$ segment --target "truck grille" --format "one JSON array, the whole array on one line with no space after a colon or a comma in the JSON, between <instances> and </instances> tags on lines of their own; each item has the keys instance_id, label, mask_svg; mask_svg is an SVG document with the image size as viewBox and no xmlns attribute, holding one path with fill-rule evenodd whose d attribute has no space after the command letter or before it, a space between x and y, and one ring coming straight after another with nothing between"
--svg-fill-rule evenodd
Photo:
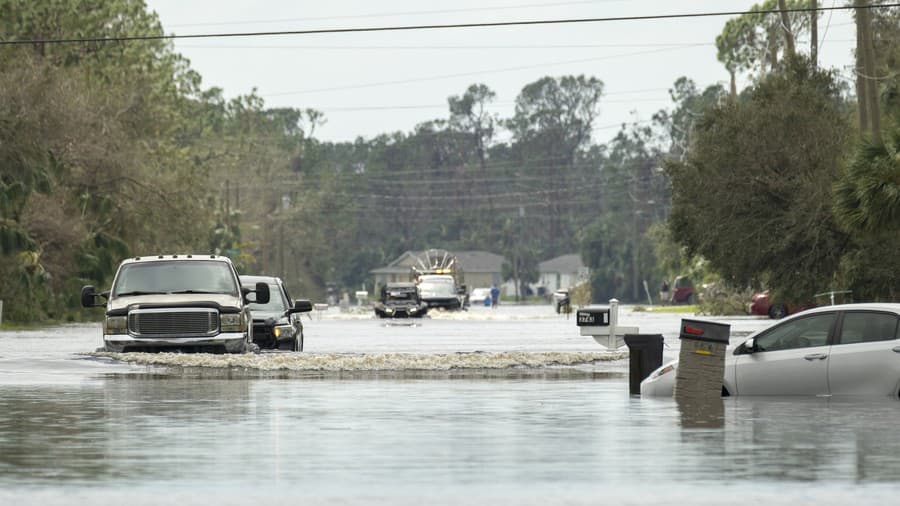
<instances>
[{"instance_id":1,"label":"truck grille","mask_svg":"<svg viewBox=\"0 0 900 506\"><path fill-rule=\"evenodd\" d=\"M131 311L128 316L128 329L130 334L141 337L205 337L217 334L219 330L219 312L213 309L198 308L196 309L140 309Z\"/></svg>"}]
</instances>

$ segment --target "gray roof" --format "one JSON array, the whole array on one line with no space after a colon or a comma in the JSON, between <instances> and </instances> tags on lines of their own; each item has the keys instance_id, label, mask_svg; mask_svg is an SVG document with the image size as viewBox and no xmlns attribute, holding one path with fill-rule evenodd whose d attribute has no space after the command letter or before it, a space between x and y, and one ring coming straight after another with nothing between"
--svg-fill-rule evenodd
<instances>
[{"instance_id":1,"label":"gray roof","mask_svg":"<svg viewBox=\"0 0 900 506\"><path fill-rule=\"evenodd\" d=\"M585 267L579 254L567 254L539 263L538 267L539 273L576 273L585 269Z\"/></svg>"},{"instance_id":2,"label":"gray roof","mask_svg":"<svg viewBox=\"0 0 900 506\"><path fill-rule=\"evenodd\" d=\"M505 259L500 255L484 251L475 251L459 251L450 253L456 256L460 268L463 273L500 273ZM417 265L417 260L425 251L406 251L386 266L370 270L371 274L406 274L410 272L410 268Z\"/></svg>"}]
</instances>

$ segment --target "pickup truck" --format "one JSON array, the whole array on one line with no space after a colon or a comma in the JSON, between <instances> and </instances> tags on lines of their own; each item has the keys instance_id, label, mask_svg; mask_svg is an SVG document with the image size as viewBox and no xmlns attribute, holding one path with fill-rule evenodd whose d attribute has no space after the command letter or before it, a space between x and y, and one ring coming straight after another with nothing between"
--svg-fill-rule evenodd
<instances>
[{"instance_id":1,"label":"pickup truck","mask_svg":"<svg viewBox=\"0 0 900 506\"><path fill-rule=\"evenodd\" d=\"M82 288L81 301L83 307L106 307L103 324L103 342L105 351L122 352L176 351L226 353L243 353L258 349L253 343L250 303L267 303L270 297L268 283L258 283L254 287L242 288L236 269L227 257L215 255L160 255L125 259L119 266L110 290L98 294L91 284Z\"/></svg>"}]
</instances>

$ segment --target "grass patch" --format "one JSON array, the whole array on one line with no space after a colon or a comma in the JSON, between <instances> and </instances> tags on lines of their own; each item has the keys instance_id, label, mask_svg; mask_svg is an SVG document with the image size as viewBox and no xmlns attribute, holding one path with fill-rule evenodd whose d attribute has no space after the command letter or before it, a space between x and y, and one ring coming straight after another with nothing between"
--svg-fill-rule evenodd
<instances>
[{"instance_id":1,"label":"grass patch","mask_svg":"<svg viewBox=\"0 0 900 506\"><path fill-rule=\"evenodd\" d=\"M694 314L698 312L699 306L697 305L666 305L664 306L655 306L649 307L639 306L634 309L636 311L641 311L657 313L686 314Z\"/></svg>"}]
</instances>

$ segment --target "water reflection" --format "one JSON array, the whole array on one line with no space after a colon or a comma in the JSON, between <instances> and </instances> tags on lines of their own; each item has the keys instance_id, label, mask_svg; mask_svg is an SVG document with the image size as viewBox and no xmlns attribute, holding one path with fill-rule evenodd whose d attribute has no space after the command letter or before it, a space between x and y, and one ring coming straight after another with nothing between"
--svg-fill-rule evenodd
<instances>
[{"instance_id":1,"label":"water reflection","mask_svg":"<svg viewBox=\"0 0 900 506\"><path fill-rule=\"evenodd\" d=\"M198 486L303 490L309 494L427 498L437 488L459 497L488 492L507 498L523 490L548 499L561 489L580 499L596 498L599 492L623 499L652 483L664 491L683 483L750 487L754 494L768 491L795 501L805 498L803 484L888 484L900 480L900 443L891 430L900 413L900 402L888 399L772 398L731 398L712 403L669 399L649 400L629 397L625 376L603 373L574 375L570 370L547 370L540 376L531 371L486 372L486 376L453 376L453 372L400 375L396 373L307 379L233 379L172 374L111 376L88 386L6 388L0 391L0 487L38 485L138 486L155 493L174 487L189 491Z\"/></svg>"},{"instance_id":2,"label":"water reflection","mask_svg":"<svg viewBox=\"0 0 900 506\"><path fill-rule=\"evenodd\" d=\"M715 397L711 397L700 395L690 395L685 394L674 397L681 417L681 426L686 429L701 428L719 428L723 427L725 422L724 409L724 402L720 396Z\"/></svg>"},{"instance_id":3,"label":"water reflection","mask_svg":"<svg viewBox=\"0 0 900 506\"><path fill-rule=\"evenodd\" d=\"M106 438L105 423L107 418L102 406L102 392L89 389L39 388L6 388L0 395L0 476L15 481L21 478L36 480L91 480L108 472L110 466L106 456Z\"/></svg>"},{"instance_id":4,"label":"water reflection","mask_svg":"<svg viewBox=\"0 0 900 506\"><path fill-rule=\"evenodd\" d=\"M809 398L801 397L784 398L741 398L728 400L730 421L738 430L729 431L729 443L734 454L753 470L753 477L758 479L815 481L834 479L864 481L888 481L900 479L900 440L893 435L893 427L900 414L900 403L892 399Z\"/></svg>"}]
</instances>

